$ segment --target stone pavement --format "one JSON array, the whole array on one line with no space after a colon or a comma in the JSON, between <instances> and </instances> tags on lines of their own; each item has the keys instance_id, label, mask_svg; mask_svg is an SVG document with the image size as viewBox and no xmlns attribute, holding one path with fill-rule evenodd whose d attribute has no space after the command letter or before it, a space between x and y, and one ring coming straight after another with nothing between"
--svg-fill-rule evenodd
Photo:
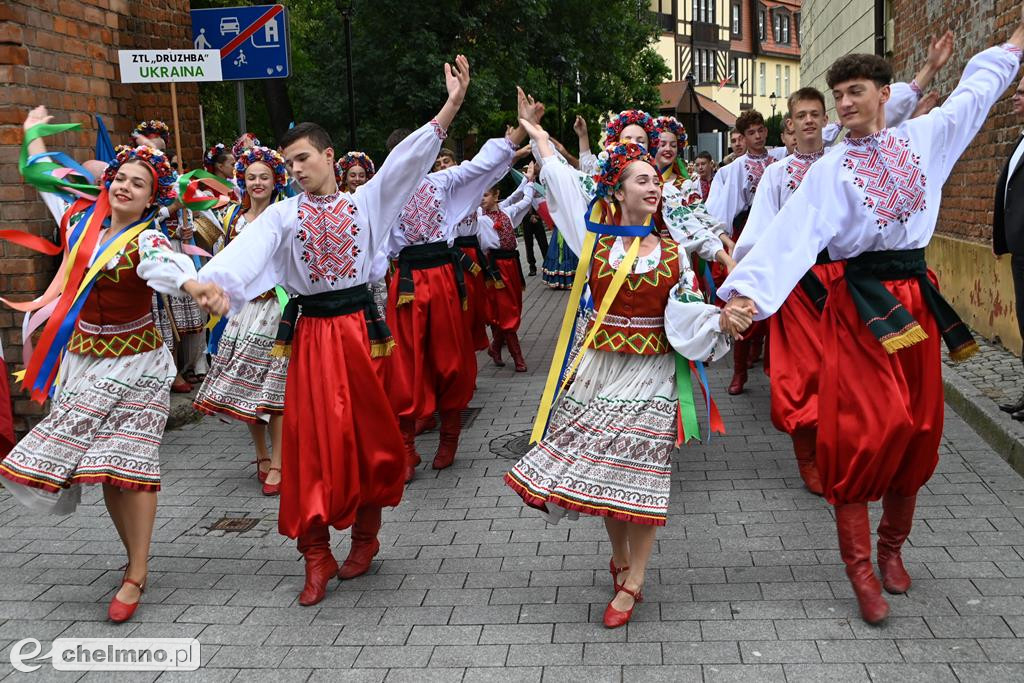
<instances>
[{"instance_id":1,"label":"stone pavement","mask_svg":"<svg viewBox=\"0 0 1024 683\"><path fill-rule=\"evenodd\" d=\"M123 552L95 488L75 517L42 519L24 513L0 492L0 668L8 673L10 643L31 636L45 642L63 636L197 637L202 643L203 667L191 675L132 674L123 680L470 681L929 681L1010 681L1024 678L1024 481L953 412L948 415L939 469L919 499L917 522L905 554L916 583L908 595L891 598L892 617L879 629L861 623L838 556L829 506L801 489L788 438L775 432L767 419L767 383L757 371L745 396L728 398L729 361L715 367L711 379L730 433L678 453L670 518L658 541L642 603L629 627L609 632L599 622L612 587L606 570L610 549L599 519L549 527L500 482L531 423L566 295L543 288L539 278L530 278L523 335L531 373L519 374L482 363L473 419L454 467L442 472L421 470L398 508L385 513L381 553L368 575L333 587L324 603L303 609L295 601L304 573L293 543L276 534L276 500L259 496L245 427L210 419L167 433L162 451L164 475L148 590L134 620L118 627L105 622L106 603L118 582ZM221 518L246 518L255 526L242 532L213 529ZM33 675L36 680L75 680L44 668ZM334 533L337 556L347 553L347 534ZM437 435L424 435L419 447L430 455ZM111 673L83 678L113 680Z\"/></svg>"}]
</instances>

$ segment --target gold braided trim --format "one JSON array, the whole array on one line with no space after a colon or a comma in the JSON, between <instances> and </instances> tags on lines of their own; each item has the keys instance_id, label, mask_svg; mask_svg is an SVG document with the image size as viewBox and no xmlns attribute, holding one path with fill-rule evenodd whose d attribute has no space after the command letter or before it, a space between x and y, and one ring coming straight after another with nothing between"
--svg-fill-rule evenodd
<instances>
[{"instance_id":1,"label":"gold braided trim","mask_svg":"<svg viewBox=\"0 0 1024 683\"><path fill-rule=\"evenodd\" d=\"M628 335L622 332L609 332L603 326L597 330L591 347L598 350L628 353L640 355L654 355L667 353L670 349L666 333L662 330L647 332L635 332Z\"/></svg>"},{"instance_id":2,"label":"gold braided trim","mask_svg":"<svg viewBox=\"0 0 1024 683\"><path fill-rule=\"evenodd\" d=\"M892 334L887 336L880 341L888 354L893 354L904 348L910 347L927 339L928 335L919 324L915 322L905 328L898 333Z\"/></svg>"},{"instance_id":3,"label":"gold braided trim","mask_svg":"<svg viewBox=\"0 0 1024 683\"><path fill-rule=\"evenodd\" d=\"M154 350L160 347L164 342L155 327L151 326L141 330L121 334L109 335L97 335L88 333L75 329L69 342L68 350L73 353L103 357L117 357L142 353Z\"/></svg>"}]
</instances>

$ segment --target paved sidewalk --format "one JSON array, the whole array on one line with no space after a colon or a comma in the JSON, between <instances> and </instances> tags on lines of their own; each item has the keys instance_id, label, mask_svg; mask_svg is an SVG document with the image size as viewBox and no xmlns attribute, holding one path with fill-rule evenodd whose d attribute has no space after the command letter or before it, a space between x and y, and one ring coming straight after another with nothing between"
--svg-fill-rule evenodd
<instances>
[{"instance_id":1,"label":"paved sidewalk","mask_svg":"<svg viewBox=\"0 0 1024 683\"><path fill-rule=\"evenodd\" d=\"M915 586L908 595L891 598L892 616L881 629L861 622L838 556L829 506L801 489L788 439L770 427L765 377L755 371L748 394L730 399L723 390L731 372L728 360L712 370L712 382L730 433L705 445L686 446L678 455L669 525L661 531L643 602L628 628L606 631L599 622L612 587L606 570L610 549L599 519L549 527L500 481L530 427L567 294L544 289L539 278L530 278L522 337L531 371L522 375L482 362L474 416L454 467L439 473L422 469L399 507L385 513L381 553L368 576L333 586L325 602L305 609L295 603L304 570L292 543L276 533L276 500L259 496L245 427L208 419L167 434L162 452L164 475L148 590L135 620L118 627L105 622L106 605L125 559L96 489L86 492L87 504L73 518L40 518L25 514L0 491L0 672L9 672L10 643L31 636L48 643L56 636L196 637L202 642L203 669L188 676L165 674L159 680L432 681L929 681L1007 681L1024 679L1024 481L951 410L948 415L939 469L919 499L917 522L905 553ZM222 517L254 519L254 528L240 532L210 530ZM38 680L76 680L44 668L33 676ZM437 435L424 435L419 448L430 459ZM334 533L336 555L347 553L347 534ZM135 674L122 680L155 680L158 674ZM116 679L105 673L84 680Z\"/></svg>"}]
</instances>

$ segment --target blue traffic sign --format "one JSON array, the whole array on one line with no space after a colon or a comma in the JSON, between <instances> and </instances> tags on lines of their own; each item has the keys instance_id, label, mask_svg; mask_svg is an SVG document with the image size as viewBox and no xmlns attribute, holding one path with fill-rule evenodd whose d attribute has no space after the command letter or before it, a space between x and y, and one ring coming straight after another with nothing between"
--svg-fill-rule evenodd
<instances>
[{"instance_id":1,"label":"blue traffic sign","mask_svg":"<svg viewBox=\"0 0 1024 683\"><path fill-rule=\"evenodd\" d=\"M221 54L223 81L274 78L283 78L290 75L287 23L287 14L283 4L271 5L202 9L191 10L193 49L219 50Z\"/></svg>"}]
</instances>

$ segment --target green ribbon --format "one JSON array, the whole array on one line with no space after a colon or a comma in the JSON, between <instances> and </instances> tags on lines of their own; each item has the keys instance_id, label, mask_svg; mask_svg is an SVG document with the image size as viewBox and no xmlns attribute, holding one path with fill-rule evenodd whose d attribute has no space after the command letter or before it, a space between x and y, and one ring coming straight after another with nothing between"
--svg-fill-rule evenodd
<instances>
[{"instance_id":1,"label":"green ribbon","mask_svg":"<svg viewBox=\"0 0 1024 683\"><path fill-rule=\"evenodd\" d=\"M689 442L693 438L700 440L699 423L695 407L689 361L679 354L674 354L675 360L677 391L679 406L679 421L682 427L683 439L677 438L677 444Z\"/></svg>"},{"instance_id":2,"label":"green ribbon","mask_svg":"<svg viewBox=\"0 0 1024 683\"><path fill-rule=\"evenodd\" d=\"M183 205L194 211L200 211L215 208L220 201L220 197L208 198L195 198L194 193L199 186L201 180L211 180L222 188L225 195L230 194L230 189L223 178L210 173L202 169L196 169L179 177L177 182L178 188L178 196ZM189 186L194 183L196 187L189 193Z\"/></svg>"},{"instance_id":3,"label":"green ribbon","mask_svg":"<svg viewBox=\"0 0 1024 683\"><path fill-rule=\"evenodd\" d=\"M35 140L62 132L81 128L81 124L74 123L70 124L38 124L27 130L20 154L18 168L25 181L41 192L47 192L67 195L69 190L76 190L92 196L98 195L101 189L95 184L70 181L62 177L55 176L52 172L64 168L78 166L71 159L67 160L75 166L63 165L52 160L38 158L29 163L29 146ZM47 153L55 159L67 158L63 153ZM80 177L76 169L75 177Z\"/></svg>"},{"instance_id":4,"label":"green ribbon","mask_svg":"<svg viewBox=\"0 0 1024 683\"><path fill-rule=\"evenodd\" d=\"M276 285L274 289L275 294L283 315L284 310L290 299L289 295L280 285Z\"/></svg>"}]
</instances>

